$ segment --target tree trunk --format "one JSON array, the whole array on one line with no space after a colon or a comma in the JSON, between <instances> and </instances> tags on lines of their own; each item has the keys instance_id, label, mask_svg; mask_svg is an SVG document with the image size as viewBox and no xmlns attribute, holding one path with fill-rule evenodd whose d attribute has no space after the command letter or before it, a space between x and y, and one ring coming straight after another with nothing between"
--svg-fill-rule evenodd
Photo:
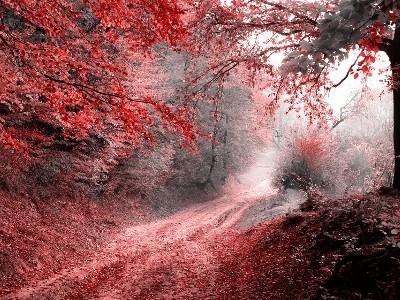
<instances>
[{"instance_id":1,"label":"tree trunk","mask_svg":"<svg viewBox=\"0 0 400 300\"><path fill-rule=\"evenodd\" d=\"M394 96L394 130L393 134L394 140L394 144L395 164L394 169L393 188L398 189L400 189L400 91L398 88L393 90Z\"/></svg>"},{"instance_id":2,"label":"tree trunk","mask_svg":"<svg viewBox=\"0 0 400 300\"><path fill-rule=\"evenodd\" d=\"M394 172L393 183L393 189L400 189L400 85L399 81L400 77L400 39L400 29L398 25L393 42L391 46L391 50L388 54L390 59L393 76L394 80L395 80L394 84L393 93L394 96L393 101L394 113L393 117L394 127L393 136L395 160Z\"/></svg>"}]
</instances>

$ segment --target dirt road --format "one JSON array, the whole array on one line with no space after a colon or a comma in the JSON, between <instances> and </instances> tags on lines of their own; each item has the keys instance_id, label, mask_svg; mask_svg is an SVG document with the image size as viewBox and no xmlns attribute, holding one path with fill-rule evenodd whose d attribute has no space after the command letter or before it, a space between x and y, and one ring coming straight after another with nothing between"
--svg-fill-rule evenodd
<instances>
[{"instance_id":1,"label":"dirt road","mask_svg":"<svg viewBox=\"0 0 400 300\"><path fill-rule=\"evenodd\" d=\"M91 259L80 266L70 269L66 269L53 277L22 289L11 295L7 295L4 299L172 299L219 299L218 294L219 287L216 281L219 270L218 256L225 251L220 241L223 236L231 232L244 230L257 223L281 214L298 205L298 197L277 198L268 186L268 182L261 182L257 186L241 192L233 192L213 201L196 205L167 218L153 222L127 228L95 253Z\"/></svg>"}]
</instances>

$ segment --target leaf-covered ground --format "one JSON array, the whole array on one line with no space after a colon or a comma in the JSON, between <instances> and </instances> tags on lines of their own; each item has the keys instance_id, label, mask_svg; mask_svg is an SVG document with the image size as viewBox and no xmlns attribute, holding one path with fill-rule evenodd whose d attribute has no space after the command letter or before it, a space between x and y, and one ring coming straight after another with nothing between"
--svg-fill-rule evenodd
<instances>
[{"instance_id":1,"label":"leaf-covered ground","mask_svg":"<svg viewBox=\"0 0 400 300\"><path fill-rule=\"evenodd\" d=\"M303 205L303 211L292 212L287 216L281 216L288 207L288 200L283 196L257 194L253 192L226 195L216 200L196 205L167 218L136 224L113 224L109 221L92 218L92 226L82 220L68 220L72 230L67 230L66 220L53 220L54 230L45 234L41 231L52 226L33 222L32 226L20 223L18 229L2 227L2 250L1 271L3 299L248 299L399 299L400 261L399 247L394 247L399 242L400 210L397 195L373 194L334 201L317 199L310 205ZM6 236L16 249L14 254L8 247L5 241ZM85 246L81 238L92 236L94 241L86 241L92 246ZM32 265L31 257L44 264L40 267ZM78 232L84 228L92 228L90 232ZM249 215L256 221L248 223ZM60 228L63 222L65 231ZM30 232L21 229L31 228ZM17 266L23 269L12 270ZM114 230L104 228L111 226Z\"/></svg>"},{"instance_id":2,"label":"leaf-covered ground","mask_svg":"<svg viewBox=\"0 0 400 300\"><path fill-rule=\"evenodd\" d=\"M303 206L307 212L299 212L291 214L287 217L264 223L246 232L227 240L225 244L230 245L231 255L223 259L220 282L223 293L221 299L400 299L400 246L399 241L400 213L399 196L393 195L370 194L365 196L352 197L335 201L316 200L313 207Z\"/></svg>"}]
</instances>

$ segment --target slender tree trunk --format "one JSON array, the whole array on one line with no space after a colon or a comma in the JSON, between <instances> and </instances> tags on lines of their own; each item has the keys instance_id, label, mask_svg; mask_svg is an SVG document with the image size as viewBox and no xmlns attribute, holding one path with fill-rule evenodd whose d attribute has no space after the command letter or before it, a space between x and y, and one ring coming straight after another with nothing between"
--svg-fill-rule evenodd
<instances>
[{"instance_id":1,"label":"slender tree trunk","mask_svg":"<svg viewBox=\"0 0 400 300\"><path fill-rule=\"evenodd\" d=\"M393 188L398 189L400 189L400 91L398 88L393 90L394 96L394 133L393 131L394 143L395 165L394 169Z\"/></svg>"},{"instance_id":2,"label":"slender tree trunk","mask_svg":"<svg viewBox=\"0 0 400 300\"><path fill-rule=\"evenodd\" d=\"M400 29L398 25L397 27L391 50L388 54L391 62L391 66L394 80L395 80L393 92L394 96L393 102L394 112L394 125L393 138L394 146L395 162L393 184L394 189L400 189L400 82L399 84L400 76Z\"/></svg>"}]
</instances>

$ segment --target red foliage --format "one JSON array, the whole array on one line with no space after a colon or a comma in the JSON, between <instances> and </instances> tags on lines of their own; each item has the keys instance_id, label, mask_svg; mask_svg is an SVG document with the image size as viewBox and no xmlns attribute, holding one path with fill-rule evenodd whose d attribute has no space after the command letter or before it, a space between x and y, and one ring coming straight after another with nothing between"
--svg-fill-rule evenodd
<instances>
[{"instance_id":1,"label":"red foliage","mask_svg":"<svg viewBox=\"0 0 400 300\"><path fill-rule=\"evenodd\" d=\"M360 59L357 63L357 69L350 68L350 74L354 74L354 78L357 79L361 73L366 75L370 75L371 65L375 63L377 54L380 50L380 46L383 42L383 38L387 35L386 30L387 30L384 25L379 23L375 23L375 25L368 30L368 36L362 39L358 43L362 50L360 54Z\"/></svg>"},{"instance_id":2,"label":"red foliage","mask_svg":"<svg viewBox=\"0 0 400 300\"><path fill-rule=\"evenodd\" d=\"M32 133L28 138L40 143L43 138L36 135L41 133L53 139L78 139L87 135L89 131L101 132L112 140L134 144L144 140L153 140L149 127L154 127L157 119L161 119L175 130L183 134L187 141L193 141L195 131L186 117L184 108L176 112L158 99L156 93L151 90L152 78L143 79L135 74L141 71L149 73L146 67L132 67L146 61L156 43L166 42L173 46L186 39L187 32L182 20L182 12L176 1L172 0L157 2L146 0L122 1L62 1L6 0L0 2L0 67L2 74L0 81L0 105L8 110L0 112L2 147L18 150L27 148L26 143L33 143L20 135L20 130L27 126L17 126L14 120L27 120L38 119L60 129L58 135L41 130L37 133Z\"/></svg>"},{"instance_id":3,"label":"red foliage","mask_svg":"<svg viewBox=\"0 0 400 300\"><path fill-rule=\"evenodd\" d=\"M306 162L308 167L312 169L318 168L324 158L326 151L324 148L323 139L319 136L311 136L307 137L297 138L294 143L295 150Z\"/></svg>"}]
</instances>

